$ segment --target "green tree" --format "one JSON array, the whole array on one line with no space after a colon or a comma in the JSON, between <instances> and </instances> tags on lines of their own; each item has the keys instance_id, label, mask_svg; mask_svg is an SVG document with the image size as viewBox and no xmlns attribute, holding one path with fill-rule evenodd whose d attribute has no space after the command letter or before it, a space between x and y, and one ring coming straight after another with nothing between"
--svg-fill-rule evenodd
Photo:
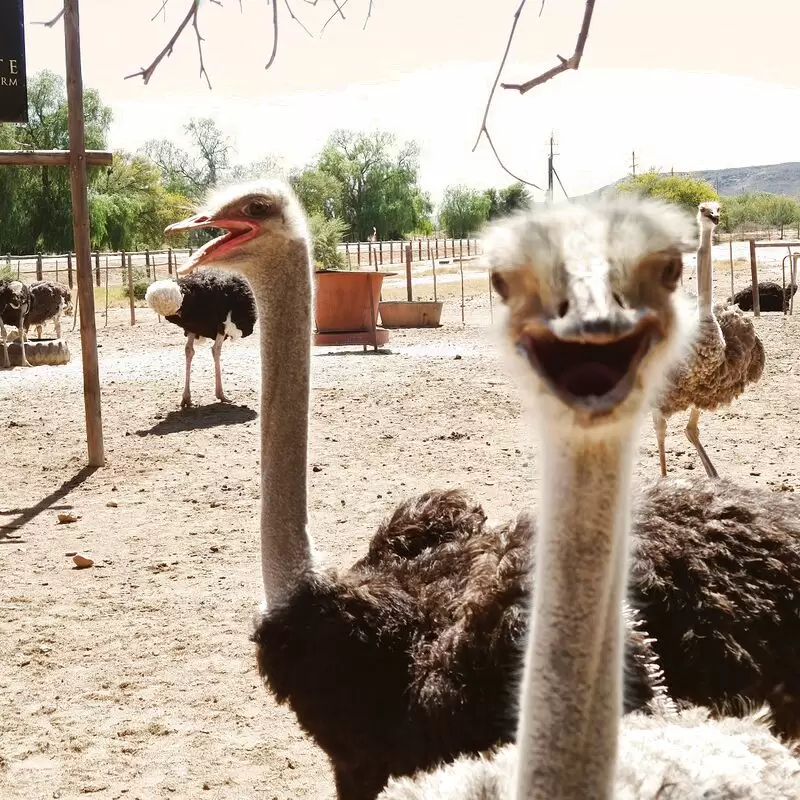
<instances>
[{"instance_id":1,"label":"green tree","mask_svg":"<svg viewBox=\"0 0 800 800\"><path fill-rule=\"evenodd\" d=\"M699 203L705 201L719 200L719 196L711 184L706 181L682 175L662 175L652 170L621 182L617 187L621 191L627 191L638 192L665 200L682 206L690 211L695 212Z\"/></svg>"},{"instance_id":2,"label":"green tree","mask_svg":"<svg viewBox=\"0 0 800 800\"><path fill-rule=\"evenodd\" d=\"M290 173L289 182L308 215L316 214L329 219L342 216L342 203L344 191L344 186L338 178L314 166L310 166L300 170L295 170Z\"/></svg>"},{"instance_id":3,"label":"green tree","mask_svg":"<svg viewBox=\"0 0 800 800\"><path fill-rule=\"evenodd\" d=\"M3 167L0 185L4 196L0 204L0 249L7 252L66 251L73 248L72 216L69 171L62 167L23 167L14 169ZM0 125L0 139L3 147L26 149L69 149L67 101L64 80L53 72L44 71L34 74L28 83L29 121L23 126ZM86 89L84 96L85 132L87 149L104 149L112 117L111 109L103 104L96 90ZM89 168L88 176L91 187L101 172L98 168Z\"/></svg>"},{"instance_id":4,"label":"green tree","mask_svg":"<svg viewBox=\"0 0 800 800\"><path fill-rule=\"evenodd\" d=\"M344 254L339 251L338 247L341 243L347 227L342 219L334 218L327 218L318 212L308 216L308 223L313 245L313 256L317 266L326 269L342 269L344 265Z\"/></svg>"},{"instance_id":5,"label":"green tree","mask_svg":"<svg viewBox=\"0 0 800 800\"><path fill-rule=\"evenodd\" d=\"M462 238L475 232L487 221L490 208L490 199L485 192L480 192L464 186L452 186L445 189L441 208L439 214L440 226L444 228L451 237Z\"/></svg>"},{"instance_id":6,"label":"green tree","mask_svg":"<svg viewBox=\"0 0 800 800\"><path fill-rule=\"evenodd\" d=\"M487 189L484 193L489 203L487 214L489 220L510 214L516 211L529 207L532 198L526 186L520 182L516 182L498 191L494 188Z\"/></svg>"},{"instance_id":7,"label":"green tree","mask_svg":"<svg viewBox=\"0 0 800 800\"><path fill-rule=\"evenodd\" d=\"M769 195L766 201L766 218L769 224L779 228L780 238L784 239L784 230L786 226L796 224L800 218L800 207L795 199L789 196L775 195Z\"/></svg>"},{"instance_id":8,"label":"green tree","mask_svg":"<svg viewBox=\"0 0 800 800\"><path fill-rule=\"evenodd\" d=\"M418 184L419 170L419 147L414 141L399 145L392 134L378 131L369 134L338 130L330 136L315 165L318 170L334 178L341 187L339 202L342 217L348 225L350 234L360 240L366 240L375 226L381 239L401 238L407 233L421 227L431 207L430 199L422 192Z\"/></svg>"}]
</instances>

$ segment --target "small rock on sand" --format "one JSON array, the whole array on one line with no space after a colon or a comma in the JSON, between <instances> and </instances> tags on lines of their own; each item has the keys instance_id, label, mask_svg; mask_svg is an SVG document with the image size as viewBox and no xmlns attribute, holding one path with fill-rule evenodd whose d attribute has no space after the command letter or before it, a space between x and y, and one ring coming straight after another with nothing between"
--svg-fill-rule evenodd
<instances>
[{"instance_id":1,"label":"small rock on sand","mask_svg":"<svg viewBox=\"0 0 800 800\"><path fill-rule=\"evenodd\" d=\"M94 562L92 559L86 556L79 553L76 553L72 558L73 561L78 569L81 569L93 566Z\"/></svg>"}]
</instances>

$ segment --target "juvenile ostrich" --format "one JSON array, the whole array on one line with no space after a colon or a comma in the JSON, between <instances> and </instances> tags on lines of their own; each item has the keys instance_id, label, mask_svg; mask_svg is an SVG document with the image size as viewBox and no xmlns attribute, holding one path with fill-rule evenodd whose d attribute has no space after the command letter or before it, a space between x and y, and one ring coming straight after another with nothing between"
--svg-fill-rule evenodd
<instances>
[{"instance_id":1,"label":"juvenile ostrich","mask_svg":"<svg viewBox=\"0 0 800 800\"><path fill-rule=\"evenodd\" d=\"M32 301L31 308L25 317L24 324L26 336L31 325L36 325L37 339L41 339L43 324L52 318L54 324L56 337L61 339L61 315L72 311L71 291L68 286L58 282L46 281L36 281L29 286Z\"/></svg>"},{"instance_id":2,"label":"juvenile ostrich","mask_svg":"<svg viewBox=\"0 0 800 800\"><path fill-rule=\"evenodd\" d=\"M773 736L759 717L713 722L702 709L679 712L669 708L648 717L636 713L622 719L622 602L626 594L633 466L640 427L647 410L693 335L691 320L675 297L685 242L691 237L691 221L676 209L657 215L655 206L606 199L598 204L545 209L497 227L484 246L493 270L493 282L508 308L504 327L542 458L531 626L524 657L517 742L488 757L462 759L431 774L391 781L380 800L586 800L671 798L683 800L795 800L800 794L800 761Z\"/></svg>"},{"instance_id":3,"label":"juvenile ostrich","mask_svg":"<svg viewBox=\"0 0 800 800\"><path fill-rule=\"evenodd\" d=\"M312 544L307 528L307 465L312 299L312 276L304 217L290 191L283 184L261 182L232 188L210 202L207 211L168 228L176 231L213 226L230 231L193 255L184 271L213 264L246 274L260 306L262 363L261 528L262 568L267 604L256 623L258 669L278 701L291 705L300 723L332 760L339 799L374 799L390 775L401 775L513 739L516 715L513 692L527 618L533 520L527 515L497 530L486 525L483 511L460 492L431 492L403 503L373 536L367 555L347 570L322 570L314 565ZM742 605L742 625L765 628L764 641L738 628L735 614L704 654L710 659L708 671L738 663L745 648L752 648L755 673L762 652L782 652L781 665L765 673L763 693L800 671L800 652L791 661L800 628L791 588L800 594L800 553L786 546L787 531L774 532L758 508L752 508L751 526L731 526L731 539L742 534L753 550L762 535L776 560L753 579L752 600L743 604L739 572L722 581L730 605ZM695 518L684 543L642 537L642 553L655 566L642 568L643 607L662 601L693 612L664 616L672 668L692 674L695 637L672 636L678 618L691 630L708 585L684 579L673 586L669 569L678 571L670 546L698 570L713 556L731 573L731 564L710 546L703 526L716 530L721 516L712 510ZM630 680L627 709L642 708L659 693L645 631L630 629L627 637ZM661 511L660 493L668 492L673 482L664 480L646 494L655 514ZM725 701L706 679L699 685L699 700ZM751 675L740 672L733 690L749 697ZM697 628L720 621L714 603ZM771 594L778 586L786 598L776 603ZM761 616L775 615L769 630ZM721 605L727 598L713 593L713 601ZM680 700L698 702L689 691ZM723 524L731 510L721 511Z\"/></svg>"},{"instance_id":4,"label":"juvenile ostrich","mask_svg":"<svg viewBox=\"0 0 800 800\"><path fill-rule=\"evenodd\" d=\"M215 397L224 404L232 401L223 393L220 359L222 344L227 339L244 338L252 334L257 317L255 300L251 289L246 280L236 275L209 270L199 273L180 277L175 281L167 279L154 282L147 289L145 299L149 306L168 321L182 328L187 338L185 349L185 383L180 407L192 406L190 386L191 365L194 354L194 342L206 338L214 340L212 349L215 371Z\"/></svg>"},{"instance_id":5,"label":"juvenile ostrich","mask_svg":"<svg viewBox=\"0 0 800 800\"><path fill-rule=\"evenodd\" d=\"M788 310L791 297L797 292L797 284L788 285L784 287L776 282L768 281L762 281L757 284L760 310L766 312L784 312ZM752 288L747 288L739 291L733 297L729 297L726 301L729 305L735 304L743 311L753 311L753 305Z\"/></svg>"},{"instance_id":6,"label":"juvenile ostrich","mask_svg":"<svg viewBox=\"0 0 800 800\"><path fill-rule=\"evenodd\" d=\"M751 320L745 318L741 311L735 307L718 305L712 309L713 266L712 255L712 233L719 221L720 205L715 202L699 203L697 219L700 227L700 245L697 251L698 310L700 322L700 332L687 359L672 372L669 387L657 401L652 415L658 444L661 476L666 477L665 439L668 419L672 414L689 409L691 413L684 433L695 448L709 477L716 478L718 474L700 440L698 421L702 410L714 410L731 402L741 394L747 385L757 382L762 375L765 359L764 348Z\"/></svg>"},{"instance_id":7,"label":"juvenile ostrich","mask_svg":"<svg viewBox=\"0 0 800 800\"><path fill-rule=\"evenodd\" d=\"M18 280L0 279L0 335L2 339L4 363L5 368L11 366L8 350L7 333L4 325L13 325L18 328L21 353L21 366L31 366L27 359L25 348L25 334L24 319L32 307L31 295L27 286L22 282Z\"/></svg>"}]
</instances>

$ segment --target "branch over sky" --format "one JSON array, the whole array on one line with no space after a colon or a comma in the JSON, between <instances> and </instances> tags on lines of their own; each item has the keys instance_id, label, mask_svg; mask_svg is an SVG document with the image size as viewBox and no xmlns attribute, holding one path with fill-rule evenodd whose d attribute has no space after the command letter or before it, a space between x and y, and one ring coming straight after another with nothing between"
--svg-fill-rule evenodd
<instances>
[{"instance_id":1,"label":"branch over sky","mask_svg":"<svg viewBox=\"0 0 800 800\"><path fill-rule=\"evenodd\" d=\"M482 137L485 137L500 167L516 180L540 190L538 185L521 177L510 170L504 163L493 142L488 125L488 118L498 85L507 90L514 90L524 94L568 70L578 70L588 37L596 0L585 0L584 14L573 54L567 58L557 54L558 63L553 67L521 84L501 83L500 80L513 43L519 21L528 0L522 0L515 13L503 55L486 102L480 128L472 151L476 150ZM200 32L198 18L202 5L210 3L223 7L223 0L188 0L188 7L180 22L164 46L148 65L127 76L126 79L140 77L147 84L163 60L171 55L177 42L191 25L197 42L199 66L199 77L205 79L210 90L212 86L203 58L203 37ZM278 56L282 8L310 37L314 36L295 12L291 0L266 0L267 4L272 6L272 46L264 69L269 69L275 62ZM332 9L318 35L323 35L327 27L337 18L346 19L344 10L349 0L322 0L329 3ZM53 27L64 15L63 8L50 21L33 23ZM363 24L365 30L373 12L373 0L370 0ZM161 4L151 20L165 12L170 0L161 0ZM320 0L302 0L305 4L317 7ZM544 12L546 0L541 0L539 16ZM238 0L239 9L242 13L242 0Z\"/></svg>"}]
</instances>

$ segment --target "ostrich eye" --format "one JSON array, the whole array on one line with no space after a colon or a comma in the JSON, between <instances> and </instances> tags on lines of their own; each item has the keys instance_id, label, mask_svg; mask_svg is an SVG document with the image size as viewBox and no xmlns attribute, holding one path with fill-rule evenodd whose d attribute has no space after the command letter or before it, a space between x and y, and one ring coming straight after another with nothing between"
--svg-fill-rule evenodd
<instances>
[{"instance_id":1,"label":"ostrich eye","mask_svg":"<svg viewBox=\"0 0 800 800\"><path fill-rule=\"evenodd\" d=\"M244 207L243 211L246 216L257 218L264 218L270 213L271 205L267 200L257 198L252 200Z\"/></svg>"},{"instance_id":2,"label":"ostrich eye","mask_svg":"<svg viewBox=\"0 0 800 800\"><path fill-rule=\"evenodd\" d=\"M674 290L677 286L682 275L683 265L681 258L672 258L662 267L662 282L667 289Z\"/></svg>"}]
</instances>

